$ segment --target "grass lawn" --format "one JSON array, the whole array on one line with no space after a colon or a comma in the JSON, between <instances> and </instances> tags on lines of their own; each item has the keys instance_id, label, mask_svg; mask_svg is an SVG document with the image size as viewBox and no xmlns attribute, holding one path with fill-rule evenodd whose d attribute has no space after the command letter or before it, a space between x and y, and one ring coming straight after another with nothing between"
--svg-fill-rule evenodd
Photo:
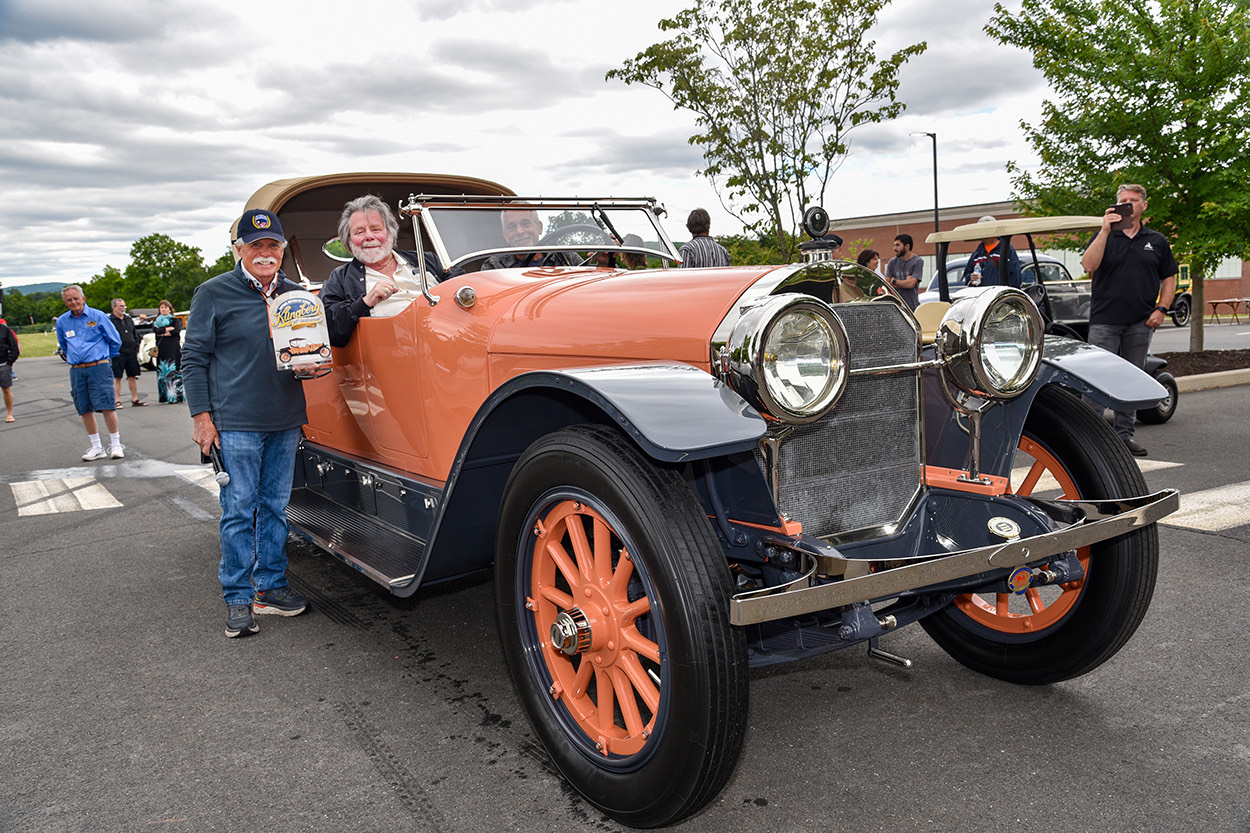
<instances>
[{"instance_id":1,"label":"grass lawn","mask_svg":"<svg viewBox=\"0 0 1250 833\"><path fill-rule=\"evenodd\" d=\"M57 345L56 333L30 333L18 335L21 348L21 354L22 358L45 357L54 355Z\"/></svg>"}]
</instances>

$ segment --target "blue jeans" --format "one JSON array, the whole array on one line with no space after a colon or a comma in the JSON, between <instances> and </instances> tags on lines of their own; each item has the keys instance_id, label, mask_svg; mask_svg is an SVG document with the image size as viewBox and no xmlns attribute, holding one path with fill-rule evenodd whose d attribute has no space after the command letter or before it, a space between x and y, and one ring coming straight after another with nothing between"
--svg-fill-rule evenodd
<instances>
[{"instance_id":1,"label":"blue jeans","mask_svg":"<svg viewBox=\"0 0 1250 833\"><path fill-rule=\"evenodd\" d=\"M285 547L288 534L286 511L292 489L295 455L301 432L299 427L277 432L220 431L221 458L230 480L220 491L222 514L220 523L221 557L219 576L226 604L250 604L253 594L286 585L287 556Z\"/></svg>"},{"instance_id":2,"label":"blue jeans","mask_svg":"<svg viewBox=\"0 0 1250 833\"><path fill-rule=\"evenodd\" d=\"M1144 370L1154 330L1143 322L1129 324L1089 324L1089 343L1116 354L1138 367ZM1126 440L1134 438L1136 411L1115 411L1114 427L1118 435Z\"/></svg>"}]
</instances>

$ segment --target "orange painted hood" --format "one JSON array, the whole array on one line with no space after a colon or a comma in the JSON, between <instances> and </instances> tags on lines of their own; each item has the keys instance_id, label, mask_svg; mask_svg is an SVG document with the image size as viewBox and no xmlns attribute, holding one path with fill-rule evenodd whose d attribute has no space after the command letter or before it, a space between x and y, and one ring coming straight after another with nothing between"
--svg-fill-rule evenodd
<instances>
[{"instance_id":1,"label":"orange painted hood","mask_svg":"<svg viewBox=\"0 0 1250 833\"><path fill-rule=\"evenodd\" d=\"M760 266L709 270L670 270L609 272L592 270L560 270L560 276L548 277L542 269L527 273L532 282L517 287L505 309L494 310L498 316L489 337L489 352L495 356L547 356L573 360L643 361L672 360L708 368L711 336L745 290L766 273L782 267Z\"/></svg>"}]
</instances>

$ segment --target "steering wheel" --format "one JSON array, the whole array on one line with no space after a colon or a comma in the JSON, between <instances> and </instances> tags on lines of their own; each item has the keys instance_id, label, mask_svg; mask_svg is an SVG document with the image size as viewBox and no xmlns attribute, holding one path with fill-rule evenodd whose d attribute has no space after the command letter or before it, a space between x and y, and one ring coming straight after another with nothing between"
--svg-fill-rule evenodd
<instances>
[{"instance_id":1,"label":"steering wheel","mask_svg":"<svg viewBox=\"0 0 1250 833\"><path fill-rule=\"evenodd\" d=\"M614 244L609 235L597 226L589 224L572 224L560 228L549 233L538 242L538 247L566 244L573 245L591 245Z\"/></svg>"},{"instance_id":2,"label":"steering wheel","mask_svg":"<svg viewBox=\"0 0 1250 833\"><path fill-rule=\"evenodd\" d=\"M1024 286L1021 290L1032 299L1042 314L1044 321L1048 323L1054 320L1053 312L1050 305L1050 300L1046 289L1044 285L1040 283L1031 283Z\"/></svg>"}]
</instances>

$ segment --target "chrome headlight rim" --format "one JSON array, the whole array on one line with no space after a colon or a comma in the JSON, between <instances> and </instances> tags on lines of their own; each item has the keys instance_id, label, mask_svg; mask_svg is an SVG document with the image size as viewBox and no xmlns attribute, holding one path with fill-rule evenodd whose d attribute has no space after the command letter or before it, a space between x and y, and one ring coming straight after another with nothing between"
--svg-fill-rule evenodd
<instances>
[{"instance_id":1,"label":"chrome headlight rim","mask_svg":"<svg viewBox=\"0 0 1250 833\"><path fill-rule=\"evenodd\" d=\"M721 374L723 379L754 408L767 418L798 425L814 422L824 416L837 404L849 381L849 343L844 325L830 306L817 298L800 292L767 297L743 312L733 328L721 353ZM800 407L789 405L771 388L769 371L776 366L766 353L765 346L776 329L795 316L806 316L821 327L828 338L832 360L827 366L828 375L818 394Z\"/></svg>"},{"instance_id":2,"label":"chrome headlight rim","mask_svg":"<svg viewBox=\"0 0 1250 833\"><path fill-rule=\"evenodd\" d=\"M947 378L964 392L981 398L1007 400L1017 397L1030 387L1036 377L1041 365L1044 322L1034 302L1024 293L1012 287L989 287L980 292L961 295L943 317L936 341L937 352ZM1018 315L1029 336L1020 341L1021 359L1016 370L1005 378L994 370L992 358L987 352L987 332L1004 319L1003 312Z\"/></svg>"}]
</instances>

